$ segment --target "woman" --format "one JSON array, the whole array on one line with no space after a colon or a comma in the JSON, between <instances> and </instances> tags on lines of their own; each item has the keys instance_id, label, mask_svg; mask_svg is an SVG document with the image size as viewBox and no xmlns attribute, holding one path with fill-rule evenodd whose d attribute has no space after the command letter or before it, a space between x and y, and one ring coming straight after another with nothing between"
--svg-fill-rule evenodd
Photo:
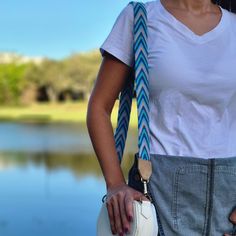
<instances>
[{"instance_id":1,"label":"woman","mask_svg":"<svg viewBox=\"0 0 236 236\"><path fill-rule=\"evenodd\" d=\"M149 80L150 86L150 150L153 172L150 183L154 194L154 201L159 214L162 229L160 233L167 236L176 235L236 235L235 227L236 221L236 165L236 72L234 68L236 64L236 11L236 1L186 0L155 0L144 3L147 11ZM142 193L127 185L118 162L110 116L114 103L130 74L133 66L133 7L129 3L120 13L109 35L100 48L103 58L96 82L89 101L87 117L87 125L92 142L106 181L107 193L107 206L111 227L113 234L123 235L129 231L133 215L132 208L132 201L142 199L148 200Z\"/></svg>"}]
</instances>

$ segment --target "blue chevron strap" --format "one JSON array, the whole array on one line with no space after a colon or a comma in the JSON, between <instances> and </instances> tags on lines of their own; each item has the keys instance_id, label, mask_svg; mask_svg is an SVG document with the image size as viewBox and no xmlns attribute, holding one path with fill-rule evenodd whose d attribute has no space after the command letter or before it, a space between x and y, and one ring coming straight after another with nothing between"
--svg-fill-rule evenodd
<instances>
[{"instance_id":1,"label":"blue chevron strap","mask_svg":"<svg viewBox=\"0 0 236 236\"><path fill-rule=\"evenodd\" d=\"M119 109L118 115L117 126L114 137L115 137L116 148L119 160L121 162L125 146L130 118L130 114L132 102L133 92L135 86L136 93L138 116L138 138L139 158L146 160L150 160L149 147L149 91L148 70L148 66L147 31L147 25L146 27L147 15L144 3L131 1L129 4L132 4L134 9L134 48L134 70L135 68L134 76L134 80L130 79L130 81L127 85L121 92L120 96Z\"/></svg>"},{"instance_id":2,"label":"blue chevron strap","mask_svg":"<svg viewBox=\"0 0 236 236\"><path fill-rule=\"evenodd\" d=\"M135 63L135 88L137 96L138 123L138 133L139 133L138 137L139 157L144 160L150 160L150 145L149 138L150 140L149 123L149 83L148 76L149 78L148 71L148 49L147 42L148 38L146 21L147 23L147 14L146 9L144 4L138 3L140 4L135 4L134 9L134 37L135 45L134 43Z\"/></svg>"},{"instance_id":3,"label":"blue chevron strap","mask_svg":"<svg viewBox=\"0 0 236 236\"><path fill-rule=\"evenodd\" d=\"M134 85L133 80L130 80L130 81L121 92L119 100L119 106L118 115L117 126L114 137L115 139L116 148L118 156L120 163L122 160L123 154L125 146L125 141L126 141L129 123L132 104L133 91Z\"/></svg>"}]
</instances>

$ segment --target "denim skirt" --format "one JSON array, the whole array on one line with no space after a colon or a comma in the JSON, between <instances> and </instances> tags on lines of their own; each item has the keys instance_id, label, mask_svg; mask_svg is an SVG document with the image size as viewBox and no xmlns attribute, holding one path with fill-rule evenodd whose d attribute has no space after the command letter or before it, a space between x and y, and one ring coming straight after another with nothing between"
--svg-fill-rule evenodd
<instances>
[{"instance_id":1,"label":"denim skirt","mask_svg":"<svg viewBox=\"0 0 236 236\"><path fill-rule=\"evenodd\" d=\"M157 214L159 229L159 236L223 236L224 233L234 233L236 236L235 227L229 220L229 216L236 205L236 157L216 158L211 158L207 159L188 156L177 156L157 154L151 154L152 170L152 174L148 184L148 190L152 198ZM138 153L136 153L132 167L129 171L128 182L129 185L139 191L143 191L143 187L140 178L137 167L137 163Z\"/></svg>"}]
</instances>

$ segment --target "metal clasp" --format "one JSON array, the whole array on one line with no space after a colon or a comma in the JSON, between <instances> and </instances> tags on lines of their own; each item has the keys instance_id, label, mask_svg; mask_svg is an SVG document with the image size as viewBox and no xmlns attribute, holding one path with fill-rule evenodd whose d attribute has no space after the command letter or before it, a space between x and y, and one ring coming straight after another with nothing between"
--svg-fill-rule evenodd
<instances>
[{"instance_id":1,"label":"metal clasp","mask_svg":"<svg viewBox=\"0 0 236 236\"><path fill-rule=\"evenodd\" d=\"M141 181L143 184L144 190L143 194L144 192L145 197L147 197L152 203L152 200L151 196L148 192L147 184L149 181L150 180L146 180L141 177Z\"/></svg>"}]
</instances>

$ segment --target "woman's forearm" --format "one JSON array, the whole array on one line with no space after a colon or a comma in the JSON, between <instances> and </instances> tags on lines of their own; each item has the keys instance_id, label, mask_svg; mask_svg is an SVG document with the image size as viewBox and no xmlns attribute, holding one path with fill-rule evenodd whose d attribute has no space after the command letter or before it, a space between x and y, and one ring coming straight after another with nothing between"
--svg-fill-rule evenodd
<instances>
[{"instance_id":1,"label":"woman's forearm","mask_svg":"<svg viewBox=\"0 0 236 236\"><path fill-rule=\"evenodd\" d=\"M115 143L112 124L110 119L110 115L107 111L96 104L92 104L90 101L87 112L87 126L91 141L95 152L101 167L106 183L107 189L120 185L125 183L125 179L123 175L122 170L119 163L117 153L115 147Z\"/></svg>"}]
</instances>

